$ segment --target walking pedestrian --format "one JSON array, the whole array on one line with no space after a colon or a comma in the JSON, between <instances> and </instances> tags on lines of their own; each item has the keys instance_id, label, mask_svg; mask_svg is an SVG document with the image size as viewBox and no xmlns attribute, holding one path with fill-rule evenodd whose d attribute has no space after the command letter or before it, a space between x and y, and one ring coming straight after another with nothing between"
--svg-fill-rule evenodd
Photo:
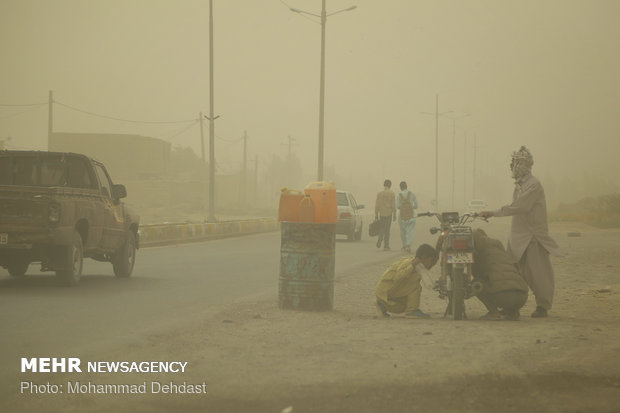
<instances>
[{"instance_id":1,"label":"walking pedestrian","mask_svg":"<svg viewBox=\"0 0 620 413\"><path fill-rule=\"evenodd\" d=\"M402 250L411 254L411 248L416 222L415 211L418 207L417 199L414 193L408 190L406 181L402 181L400 184L401 191L396 199L396 207L399 211L399 215L398 219L402 246Z\"/></svg>"},{"instance_id":2,"label":"walking pedestrian","mask_svg":"<svg viewBox=\"0 0 620 413\"><path fill-rule=\"evenodd\" d=\"M381 228L376 246L380 248L383 241L384 248L385 252L390 250L389 242L390 244L390 230L392 221L396 221L396 214L395 195L391 188L392 183L388 178L384 182L384 189L377 194L375 205L375 220L379 220Z\"/></svg>"}]
</instances>

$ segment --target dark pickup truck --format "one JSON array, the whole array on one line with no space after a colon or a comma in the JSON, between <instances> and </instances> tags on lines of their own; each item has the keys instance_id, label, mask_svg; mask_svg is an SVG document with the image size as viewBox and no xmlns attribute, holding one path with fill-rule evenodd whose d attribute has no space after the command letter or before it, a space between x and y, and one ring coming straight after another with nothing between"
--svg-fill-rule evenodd
<instances>
[{"instance_id":1,"label":"dark pickup truck","mask_svg":"<svg viewBox=\"0 0 620 413\"><path fill-rule=\"evenodd\" d=\"M129 277L133 271L136 251L139 247L139 217L119 200L127 196L125 187L113 183L102 163L81 154L37 151L0 151L0 266L6 268L11 276L23 276L32 262L41 262L41 271L55 271L57 276L64 284L71 285L78 283L81 276L84 256L112 263L116 277Z\"/></svg>"}]
</instances>

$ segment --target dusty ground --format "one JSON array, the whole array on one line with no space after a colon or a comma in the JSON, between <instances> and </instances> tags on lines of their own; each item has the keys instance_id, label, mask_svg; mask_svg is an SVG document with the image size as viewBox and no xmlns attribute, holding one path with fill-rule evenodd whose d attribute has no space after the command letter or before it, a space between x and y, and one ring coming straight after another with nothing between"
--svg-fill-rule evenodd
<instances>
[{"instance_id":1,"label":"dusty ground","mask_svg":"<svg viewBox=\"0 0 620 413\"><path fill-rule=\"evenodd\" d=\"M620 299L620 230L600 230L581 225L554 224L551 230L566 254L565 258L553 259L557 287L554 307L547 319L533 319L529 317L535 306L532 296L522 311L522 320L518 322L488 322L477 320L486 311L474 298L466 302L469 320L455 321L442 318L445 303L427 288L422 294L422 308L433 316L427 320L411 320L398 317L379 320L372 305L372 292L379 276L393 259L386 259L386 263L338 275L335 284L335 308L332 312L316 313L278 310L276 290L232 303L216 315L188 314L187 322L172 330L154 333L142 342L106 354L103 360L189 360L188 371L182 376L124 377L125 383L149 380L207 383L207 395L62 396L39 398L40 406L63 405L62 411L133 411L280 412L290 407L292 412L494 412L498 411L593 412L618 411L620 404ZM82 375L81 379L106 383L101 377ZM580 232L580 237L568 237L568 232Z\"/></svg>"}]
</instances>

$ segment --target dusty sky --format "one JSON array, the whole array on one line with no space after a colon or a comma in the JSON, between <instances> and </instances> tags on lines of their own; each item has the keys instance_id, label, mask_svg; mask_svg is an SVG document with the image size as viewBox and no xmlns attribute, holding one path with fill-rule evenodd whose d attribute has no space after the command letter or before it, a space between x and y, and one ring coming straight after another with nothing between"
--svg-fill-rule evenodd
<instances>
[{"instance_id":1,"label":"dusty sky","mask_svg":"<svg viewBox=\"0 0 620 413\"><path fill-rule=\"evenodd\" d=\"M523 144L531 148L535 159L534 174L559 181L567 177L579 183L584 173L608 176L619 185L620 121L620 1L585 1L383 0L327 0L328 13L356 5L357 9L328 17L326 41L325 163L334 166L338 175L367 181L374 192L385 177L408 180L421 193L430 196L434 189L435 118L421 113L435 111L435 94L439 94L440 111L453 111L456 120L456 171L463 171L464 138L467 133L467 170L471 173L474 134L478 142L477 165L482 173L500 178L507 185L501 196L511 193L508 165L510 152ZM131 120L172 121L197 118L200 111L209 112L208 0L0 0L0 104L25 104L46 102L51 89L57 101L94 113ZM274 153L285 157L287 136L297 139L295 149L308 176L316 174L317 151L320 30L318 19L291 12L286 5L320 14L321 0L214 0L215 83L216 143L216 157L223 170L238 169L243 146L237 141L247 130L250 156L266 160ZM200 150L199 127L189 124L153 125L115 121L90 116L56 105L54 126L56 131L130 133L159 137ZM9 147L46 149L47 106L15 107L0 106L0 139L12 136ZM450 193L452 120L440 120L441 198ZM457 176L457 186L462 187L463 177ZM478 194L491 199L494 194Z\"/></svg>"}]
</instances>

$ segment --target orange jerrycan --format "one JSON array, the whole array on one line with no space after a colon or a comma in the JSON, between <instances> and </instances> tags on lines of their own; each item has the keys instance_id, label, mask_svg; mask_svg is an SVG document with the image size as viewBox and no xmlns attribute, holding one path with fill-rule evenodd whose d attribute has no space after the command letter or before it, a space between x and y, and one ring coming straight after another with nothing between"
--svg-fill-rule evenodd
<instances>
[{"instance_id":1,"label":"orange jerrycan","mask_svg":"<svg viewBox=\"0 0 620 413\"><path fill-rule=\"evenodd\" d=\"M311 223L315 222L315 205L310 195L306 194L304 198L301 200L299 208L299 222Z\"/></svg>"},{"instance_id":2,"label":"orange jerrycan","mask_svg":"<svg viewBox=\"0 0 620 413\"><path fill-rule=\"evenodd\" d=\"M308 184L303 191L312 198L315 208L315 223L337 223L337 201L335 184L332 182L324 182L315 182Z\"/></svg>"},{"instance_id":3,"label":"orange jerrycan","mask_svg":"<svg viewBox=\"0 0 620 413\"><path fill-rule=\"evenodd\" d=\"M281 194L279 204L278 216L278 220L281 221L298 222L300 214L300 203L304 197L304 193L300 191L288 189L286 187L281 189Z\"/></svg>"}]
</instances>

